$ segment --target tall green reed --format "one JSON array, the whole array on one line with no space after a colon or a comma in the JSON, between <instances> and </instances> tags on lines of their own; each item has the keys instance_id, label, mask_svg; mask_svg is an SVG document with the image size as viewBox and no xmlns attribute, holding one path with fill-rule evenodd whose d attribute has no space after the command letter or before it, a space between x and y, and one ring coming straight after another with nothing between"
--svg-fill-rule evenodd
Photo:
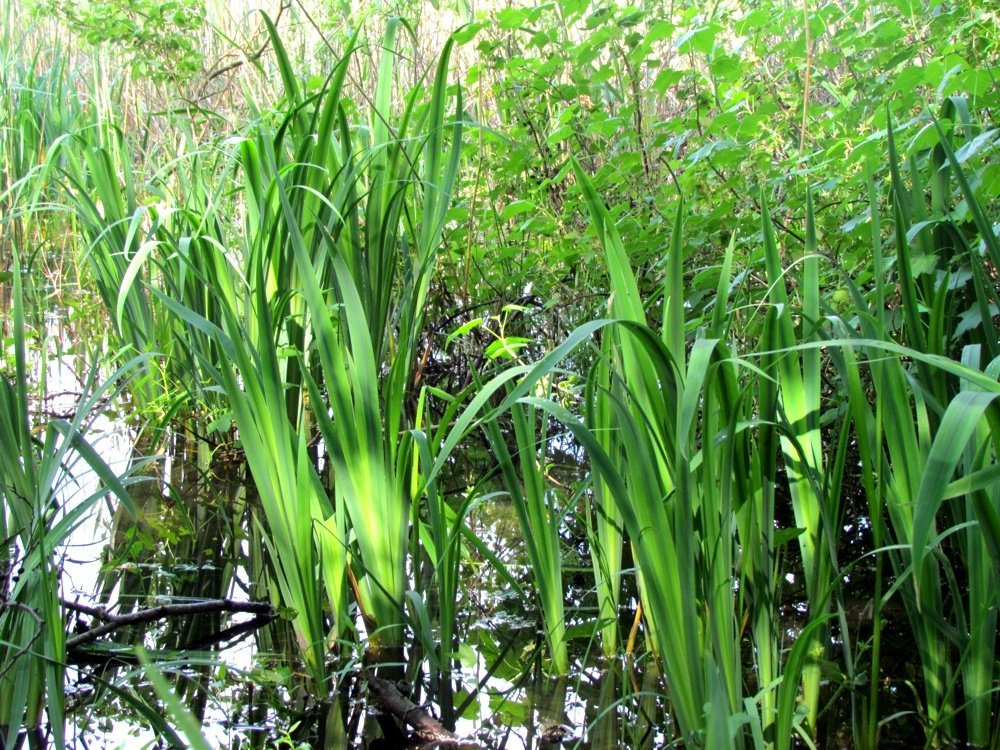
<instances>
[{"instance_id":1,"label":"tall green reed","mask_svg":"<svg viewBox=\"0 0 1000 750\"><path fill-rule=\"evenodd\" d=\"M830 617L837 615L843 639L849 635L839 603L833 615L827 612L836 601L836 527L849 438L847 422L840 425L828 465L817 419L809 414L807 392L813 393L812 411L819 411L819 352L831 342L817 337L821 327L817 248L811 210L807 214L810 257L801 262L805 276L803 314L795 331L789 298L772 288L769 294L782 298L768 309L758 367L731 356L720 340L699 335L688 348L685 327L679 219L672 241L663 298L663 322L657 331L646 324L648 313L640 301L622 241L584 173L577 174L609 262L617 327L602 320L582 327L533 369L508 396L501 409L520 401L561 418L588 452L595 475L608 486L633 546L653 649L661 663L681 732L690 740L715 745L742 744L745 731L757 742L789 747L794 733L816 733L815 713L802 727L800 705L818 704L818 673L827 647ZM603 399L611 416L595 419L596 408L590 407L586 426L556 404L526 395L533 382L549 373L561 356L598 329L605 329L606 370L594 369L591 384L597 406ZM781 544L810 533L818 563L804 563L811 616L794 646L784 654L778 617L778 550ZM820 506L799 517L811 525L775 532L775 495L782 482L775 459L781 439L785 441L787 473L805 483ZM717 306L706 329L710 336L726 336L733 250L731 245L721 266ZM753 631L757 697L743 698L740 614L744 608ZM762 215L766 258L776 283L795 270L781 271L766 209ZM844 654L849 678L855 669L851 654ZM798 695L801 679L811 692ZM620 445L615 454L604 446ZM809 376L810 390L800 379Z\"/></svg>"},{"instance_id":2,"label":"tall green reed","mask_svg":"<svg viewBox=\"0 0 1000 750\"><path fill-rule=\"evenodd\" d=\"M100 144L93 128L59 140L52 152L60 161L49 168L60 176L83 239L84 274L98 290L109 321L110 361L120 363L131 357L146 353L145 366L129 384L133 423L139 425L136 457L191 441L201 473L191 492L178 493L169 478L141 498L142 517L137 521L119 510L116 515L113 549L123 549L126 539L150 519L156 524L164 497L170 489L170 507L178 518L207 521L211 515L201 500L209 496L210 436L225 408L211 375L200 363L220 361L224 355L211 338L171 315L162 302L163 295L173 298L219 324L223 318L217 298L233 298L232 263L225 255L223 229L216 213L224 179L217 186L213 178L226 174L217 154L188 150L191 138L182 138L171 161L147 176L134 163L134 146L112 127L107 128ZM152 581L144 572L109 569L102 574L102 597L120 585L119 599L127 609L144 595ZM215 595L220 597L227 582L214 576ZM216 280L211 291L204 281L210 275Z\"/></svg>"},{"instance_id":3,"label":"tall green reed","mask_svg":"<svg viewBox=\"0 0 1000 750\"><path fill-rule=\"evenodd\" d=\"M118 356L126 358L150 354L171 342L162 330L162 315L157 315L150 293L143 282L149 271L144 268L144 262L156 247L155 230L156 215L138 193L133 165L122 143L116 149L93 143L91 130L75 136L63 136L54 152L70 151L62 170L67 184L67 195L73 206L84 245L83 258L111 320L114 337L119 344ZM148 412L160 407L170 396L161 360L151 360L150 367L133 385L133 395L139 408Z\"/></svg>"},{"instance_id":4,"label":"tall green reed","mask_svg":"<svg viewBox=\"0 0 1000 750\"><path fill-rule=\"evenodd\" d=\"M841 488L836 466L827 464L821 430L823 384L821 354L818 349L797 346L816 338L821 306L818 249L811 197L807 198L805 243L799 289L800 305L793 309L786 290L786 272L782 266L766 201L762 195L762 232L771 306L766 317L763 347L767 351L765 369L777 380L776 400L770 405L779 424L780 445L796 526L800 530L799 545L811 620L822 623L831 603L837 566L837 535ZM810 630L810 656L803 673L803 689L809 724L815 732L820 700L821 669L826 649L826 628L821 624ZM797 329L792 316L797 312L800 316Z\"/></svg>"},{"instance_id":5,"label":"tall green reed","mask_svg":"<svg viewBox=\"0 0 1000 750\"><path fill-rule=\"evenodd\" d=\"M602 654L610 660L619 654L619 615L624 537L622 516L606 482L601 476L591 478L595 506L587 512L588 538L598 600L598 610ZM585 397L586 421L592 428L604 451L616 460L621 460L622 449L620 433L613 428L613 414L610 401L604 394L611 392L612 384L611 360L613 336L606 336L602 342L601 355L594 364L594 370L588 378Z\"/></svg>"},{"instance_id":6,"label":"tall green reed","mask_svg":"<svg viewBox=\"0 0 1000 750\"><path fill-rule=\"evenodd\" d=\"M42 174L45 179L61 181L61 201L69 206L81 246L70 249L80 257L84 278L95 286L110 322L111 358L119 362L132 356L157 353L129 387L137 410L151 426L151 443L161 442L173 427L205 435L209 421L198 424L197 413L222 406L200 366L199 353L216 362L219 354L209 340L166 312L156 295L166 294L217 323L222 322L216 296L233 297L234 261L226 255L226 225L220 218L231 168L222 149L200 149L195 133L178 128L177 143L160 145L166 163L153 169L150 155L126 135L120 122L110 119L67 131L54 141ZM92 98L114 100L114 93L93 83ZM212 293L202 284L205 273L214 273L221 284Z\"/></svg>"},{"instance_id":7,"label":"tall green reed","mask_svg":"<svg viewBox=\"0 0 1000 750\"><path fill-rule=\"evenodd\" d=\"M273 593L279 603L294 610L293 623L300 653L316 686L324 686L327 675L325 663L328 647L346 625L346 594L343 577L344 554L341 529L331 526L332 508L308 449L308 434L294 431L285 410L284 389L262 284L258 286L254 303L261 312L260 339L254 337L231 309L225 309L224 328L220 328L166 297L163 301L191 326L215 340L231 365L218 368L206 361L203 365L225 389L240 439L266 519L265 543L270 553L277 590ZM333 629L324 626L323 613L332 609Z\"/></svg>"},{"instance_id":8,"label":"tall green reed","mask_svg":"<svg viewBox=\"0 0 1000 750\"><path fill-rule=\"evenodd\" d=\"M352 49L337 65L318 94L304 96L274 26L268 25L285 87L287 110L276 132L262 121L255 135L241 141L239 151L246 201L245 287L237 290L234 301L222 300L225 322L220 328L164 295L163 300L184 320L216 340L236 366L214 371L232 404L235 422L263 503L283 601L296 610L296 630L313 676L322 682L324 645L354 630L347 611L349 581L368 625L371 645L402 644L413 459L409 414L410 382L434 260L457 175L462 131L460 94L453 121L446 120L448 66L452 42L442 51L427 103L421 103L419 88L408 95L398 119L390 107L397 32L404 26L397 19L387 29L377 95L368 129L350 123L343 87ZM321 480L311 459L315 429L322 435L331 470L329 480ZM333 627L324 633L323 612L333 614Z\"/></svg>"},{"instance_id":9,"label":"tall green reed","mask_svg":"<svg viewBox=\"0 0 1000 750\"><path fill-rule=\"evenodd\" d=\"M547 418L538 419L537 410L529 405L513 404L508 411L512 419L515 456L512 455L498 422L492 419L484 427L492 452L499 465L506 490L518 519L523 536L528 559L538 591L545 637L550 650L552 674L565 675L569 668L569 659L562 573L562 555L559 530L565 512L559 509L556 495L546 479L546 454L548 443Z\"/></svg>"},{"instance_id":10,"label":"tall green reed","mask_svg":"<svg viewBox=\"0 0 1000 750\"><path fill-rule=\"evenodd\" d=\"M661 326L650 328L622 239L586 174L576 165L575 172L606 256L612 287L611 313L620 323L604 333L613 336L620 363L613 368L614 388L596 393L609 401L611 429L619 431L624 461L607 453L595 432L557 404L527 395L522 400L562 420L588 452L593 469L606 484L619 510L633 548L652 645L663 670L680 732L691 742L725 746L739 740L727 720L742 708L742 680L738 622L733 605L734 579L732 442L724 438L735 430L740 397L734 363L722 341L700 338L687 350L683 289L683 257L680 208L669 252ZM565 345L608 322L579 329Z\"/></svg>"},{"instance_id":11,"label":"tall green reed","mask_svg":"<svg viewBox=\"0 0 1000 750\"><path fill-rule=\"evenodd\" d=\"M277 227L283 228L284 247L301 287L311 345L301 351L317 360L319 368L311 372L303 358L303 374L313 403L329 406L312 410L332 460L336 507L347 514L353 534L361 604L380 630L374 639L394 646L400 644L409 516L408 473L411 445L404 431L413 418L407 415L408 395L434 259L457 177L462 125L461 95L457 96L454 120L446 121L448 67L452 42L447 43L440 57L427 103L417 113L419 89L409 94L398 121L390 110L396 39L403 22L394 19L387 28L371 120L371 142L353 142L340 97L347 57L340 66L312 122L320 136L308 161L297 160L302 172L289 180L275 179ZM281 63L288 96L296 96L290 66ZM315 204L316 195L333 195L333 203ZM336 326L329 316L330 302L338 304ZM340 121L339 132L331 129L335 115Z\"/></svg>"},{"instance_id":12,"label":"tall green reed","mask_svg":"<svg viewBox=\"0 0 1000 750\"><path fill-rule=\"evenodd\" d=\"M880 208L874 181L869 182L875 285L869 302L852 288L857 305L857 328L849 332L873 343L843 350L843 369L862 460L862 477L869 503L876 542L898 579L887 593L902 597L922 665L924 706L930 743L948 742L963 734L976 746L989 744L993 732L991 680L995 682L996 600L988 591L996 571L996 496L987 480L997 456L996 357L990 354L996 330L990 312L994 294L982 284L983 256L971 250L972 242L943 215L927 220L920 160L913 154L908 161L911 184L906 186L897 159L895 134L891 122L887 132L891 171L893 248L905 318L901 335L908 348L885 350L895 338L887 308L892 298L879 268L885 265L882 246ZM932 176L931 204L938 210L958 198L967 200L986 258L995 256L997 243L984 208L972 191L941 123L930 120L940 138L929 159ZM979 312L979 322L960 337L952 334L964 309ZM868 743L873 746L878 695L874 688L869 699ZM949 282L965 268L974 282L969 294ZM927 268L929 261L935 272L914 274L912 267ZM950 101L944 112L962 111L962 105ZM948 186L948 175L955 176L955 193ZM873 675L878 670L877 649L873 656ZM967 135L973 131L966 118Z\"/></svg>"},{"instance_id":13,"label":"tall green reed","mask_svg":"<svg viewBox=\"0 0 1000 750\"><path fill-rule=\"evenodd\" d=\"M66 225L50 212L40 210L53 197L51 180L48 176L48 167L54 156L52 149L62 134L79 127L84 120L84 106L72 92L75 79L67 56L58 39L47 39L43 33L36 40L33 25L20 14L16 4L10 2L4 6L0 20L0 219L5 227L0 239L0 264L9 270L13 249L18 248L27 257L40 256L36 267L52 278L61 279L63 262L61 240ZM32 39L35 48L25 44L25 38Z\"/></svg>"},{"instance_id":14,"label":"tall green reed","mask_svg":"<svg viewBox=\"0 0 1000 750\"><path fill-rule=\"evenodd\" d=\"M411 625L431 666L431 696L440 704L442 719L446 727L453 728L455 724L454 690L451 683L453 667L457 660L459 604L462 585L461 572L465 536L472 536L466 519L473 507L493 497L482 490L482 482L467 488L464 499L456 506L445 496L433 470L438 453L469 393L454 396L426 385L420 392L412 433L415 446L414 467L411 477L410 496L426 498L426 522L422 517L420 505L411 505L412 550L417 540L430 565L430 576L418 576L419 586L407 592ZM438 399L444 403L444 410L436 424L430 423L431 399ZM422 555L417 550L412 557L415 570ZM511 578L512 590L519 591L517 583Z\"/></svg>"},{"instance_id":15,"label":"tall green reed","mask_svg":"<svg viewBox=\"0 0 1000 750\"><path fill-rule=\"evenodd\" d=\"M116 381L126 378L138 362L129 362L101 386L96 386L96 370L92 370L84 393L72 419L46 421L40 437L36 437L27 350L27 324L21 268L16 248L13 257L11 321L14 377L0 376L0 501L0 536L4 541L1 560L5 587L0 614L0 640L6 645L0 656L0 728L4 747L15 747L20 733L25 732L30 743L44 741L44 716L54 745L65 746L66 619L60 603L60 572L57 556L72 532L85 520L94 504L111 491L134 513L126 487L85 440L87 426L105 398L117 396ZM77 472L84 466L98 475L104 486L67 506Z\"/></svg>"}]
</instances>

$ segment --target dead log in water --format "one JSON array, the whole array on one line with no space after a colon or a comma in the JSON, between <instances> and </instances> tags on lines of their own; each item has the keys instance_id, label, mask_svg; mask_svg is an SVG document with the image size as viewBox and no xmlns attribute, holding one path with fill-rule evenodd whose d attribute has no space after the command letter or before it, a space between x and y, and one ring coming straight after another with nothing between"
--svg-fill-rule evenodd
<instances>
[{"instance_id":1,"label":"dead log in water","mask_svg":"<svg viewBox=\"0 0 1000 750\"><path fill-rule=\"evenodd\" d=\"M404 695L390 681L374 676L368 676L369 697L378 708L396 718L413 729L413 733L423 744L420 750L429 750L433 748L460 748L464 750L478 750L479 746L474 743L463 741L456 735L448 730L422 708Z\"/></svg>"}]
</instances>

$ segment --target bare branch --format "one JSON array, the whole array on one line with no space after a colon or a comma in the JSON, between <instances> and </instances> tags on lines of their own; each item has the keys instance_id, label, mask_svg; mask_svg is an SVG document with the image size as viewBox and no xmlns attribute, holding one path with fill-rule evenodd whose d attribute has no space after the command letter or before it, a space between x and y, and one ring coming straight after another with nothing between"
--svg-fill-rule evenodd
<instances>
[{"instance_id":1,"label":"bare branch","mask_svg":"<svg viewBox=\"0 0 1000 750\"><path fill-rule=\"evenodd\" d=\"M103 622L67 640L66 647L72 649L94 641L118 629L126 626L165 618L212 612L243 612L261 615L275 616L273 606L264 602L239 602L228 599L219 599L160 605L124 615L114 615L103 609L66 601L61 602L68 609L89 615Z\"/></svg>"}]
</instances>

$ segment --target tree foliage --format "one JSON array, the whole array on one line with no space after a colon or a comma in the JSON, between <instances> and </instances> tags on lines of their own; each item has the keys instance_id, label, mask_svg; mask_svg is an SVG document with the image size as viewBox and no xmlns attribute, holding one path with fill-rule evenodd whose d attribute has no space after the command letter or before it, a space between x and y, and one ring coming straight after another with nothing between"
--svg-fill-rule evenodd
<instances>
[{"instance_id":1,"label":"tree foliage","mask_svg":"<svg viewBox=\"0 0 1000 750\"><path fill-rule=\"evenodd\" d=\"M189 80L201 71L204 58L201 33L204 27L205 0L114 0L37 0L34 10L38 13L55 14L91 45L105 45L126 55L133 76L155 80Z\"/></svg>"}]
</instances>

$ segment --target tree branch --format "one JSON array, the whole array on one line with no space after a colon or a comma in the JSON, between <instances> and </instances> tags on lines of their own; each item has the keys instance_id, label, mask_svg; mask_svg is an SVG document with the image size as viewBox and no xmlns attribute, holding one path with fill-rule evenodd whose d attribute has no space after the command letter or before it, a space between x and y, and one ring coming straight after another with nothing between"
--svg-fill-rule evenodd
<instances>
[{"instance_id":1,"label":"tree branch","mask_svg":"<svg viewBox=\"0 0 1000 750\"><path fill-rule=\"evenodd\" d=\"M61 602L67 609L91 616L103 623L67 639L66 649L73 649L94 641L120 628L135 624L148 622L168 617L173 617L212 612L243 612L261 615L277 616L269 603L261 602L239 602L228 599L219 599L160 605L124 615L115 615L102 608L66 601Z\"/></svg>"}]
</instances>

